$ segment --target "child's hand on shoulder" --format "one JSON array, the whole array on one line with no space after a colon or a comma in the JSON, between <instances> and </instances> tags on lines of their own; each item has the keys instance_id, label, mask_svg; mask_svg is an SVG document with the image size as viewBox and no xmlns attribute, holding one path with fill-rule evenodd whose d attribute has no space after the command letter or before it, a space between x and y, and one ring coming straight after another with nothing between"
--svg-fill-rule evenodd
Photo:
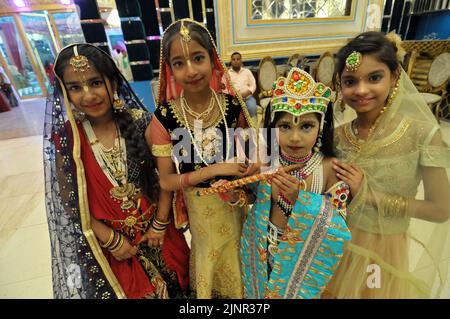
<instances>
[{"instance_id":1,"label":"child's hand on shoulder","mask_svg":"<svg viewBox=\"0 0 450 319\"><path fill-rule=\"evenodd\" d=\"M354 163L345 163L334 158L333 163L333 168L336 173L337 178L349 185L352 198L356 196L360 189L364 175L363 171Z\"/></svg>"}]
</instances>

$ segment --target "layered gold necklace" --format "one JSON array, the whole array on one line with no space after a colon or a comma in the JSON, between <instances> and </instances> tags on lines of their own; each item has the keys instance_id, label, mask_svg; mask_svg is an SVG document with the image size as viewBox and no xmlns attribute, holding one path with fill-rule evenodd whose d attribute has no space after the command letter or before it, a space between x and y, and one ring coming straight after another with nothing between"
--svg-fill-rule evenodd
<instances>
[{"instance_id":1,"label":"layered gold necklace","mask_svg":"<svg viewBox=\"0 0 450 319\"><path fill-rule=\"evenodd\" d=\"M206 120L206 119L213 109L215 100L213 94L211 95L210 102L208 106L203 112L199 113L195 111L190 107L185 98L183 94L180 97L180 104L182 100L182 104L185 108L185 111L190 115L197 120Z\"/></svg>"},{"instance_id":2,"label":"layered gold necklace","mask_svg":"<svg viewBox=\"0 0 450 319\"><path fill-rule=\"evenodd\" d=\"M210 166L205 160L204 155L211 160L218 151L218 147L220 147L219 138L218 134L213 130L216 128L212 127L208 128L208 134L205 134L207 131L202 129L206 126L204 125L200 128L201 132L201 138L198 138L195 125L194 125L195 138L191 131L189 122L186 114L188 109L191 109L187 103L184 97L184 93L182 90L180 97L180 105L186 129L187 129L191 139L193 145L196 152L199 156L203 163L207 166ZM225 160L228 159L229 153L229 144L228 140L229 138L228 125L227 125L225 113L221 106L220 100L215 91L211 89L212 96L211 99L210 106L212 105L211 111L213 109L216 101L222 117L225 128L225 137L222 137L222 142L225 138L227 139L226 154ZM203 145L208 144L211 146L207 149L200 150L197 144Z\"/></svg>"},{"instance_id":3,"label":"layered gold necklace","mask_svg":"<svg viewBox=\"0 0 450 319\"><path fill-rule=\"evenodd\" d=\"M127 160L125 142L124 138L121 136L120 131L116 126L117 137L115 138L113 147L109 148L104 147L97 138L89 120L85 119L82 124L97 162L106 176L113 186L109 191L110 195L113 199L121 204L121 209L125 211L131 209L134 205L134 198L141 193L134 183L127 182Z\"/></svg>"}]
</instances>

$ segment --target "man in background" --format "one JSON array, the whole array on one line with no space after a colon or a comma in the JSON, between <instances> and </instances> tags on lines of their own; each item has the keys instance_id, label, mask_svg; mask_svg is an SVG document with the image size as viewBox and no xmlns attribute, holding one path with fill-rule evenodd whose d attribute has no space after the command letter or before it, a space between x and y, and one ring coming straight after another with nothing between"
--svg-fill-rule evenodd
<instances>
[{"instance_id":1,"label":"man in background","mask_svg":"<svg viewBox=\"0 0 450 319\"><path fill-rule=\"evenodd\" d=\"M231 66L228 71L229 74L234 87L239 91L247 106L248 111L252 117L255 117L257 112L257 104L255 98L252 96L256 89L256 82L252 73L249 69L242 67L242 58L240 52L234 52L231 56Z\"/></svg>"}]
</instances>

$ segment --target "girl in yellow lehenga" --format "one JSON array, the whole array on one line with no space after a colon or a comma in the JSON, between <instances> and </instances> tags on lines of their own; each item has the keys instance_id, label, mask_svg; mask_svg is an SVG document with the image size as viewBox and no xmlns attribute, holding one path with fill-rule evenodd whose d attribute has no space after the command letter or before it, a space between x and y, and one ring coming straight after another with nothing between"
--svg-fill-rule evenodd
<instances>
[{"instance_id":1,"label":"girl in yellow lehenga","mask_svg":"<svg viewBox=\"0 0 450 319\"><path fill-rule=\"evenodd\" d=\"M161 45L160 87L158 100L159 104L151 123L152 152L157 159L161 188L166 191L175 191L174 209L177 225L184 226L179 213L180 204L185 205L189 218L189 225L192 236L190 260L190 286L196 298L241 298L243 293L239 254L239 244L242 225L242 215L246 199L243 195L231 203L224 202L217 194L199 197L196 194L199 189L207 187L223 178L251 174L253 167L243 163L225 163L222 158L234 152L229 133L232 128L251 126L251 120L242 98L234 90L224 67L218 56L214 43L207 29L199 23L188 19L183 19L174 23L166 29ZM225 84L230 94L222 94L220 85L223 75Z\"/></svg>"},{"instance_id":2,"label":"girl in yellow lehenga","mask_svg":"<svg viewBox=\"0 0 450 319\"><path fill-rule=\"evenodd\" d=\"M338 128L335 135L338 157L343 161L334 163L338 177L349 184L353 182L346 177L354 170L353 163L364 171L364 179L349 208L348 224L352 234L352 241L347 245L342 262L324 297L347 298L434 298L439 297L445 285L450 253L449 234L450 187L445 168L450 168L450 148L443 141L439 125L423 99L398 62L401 50L400 39L375 32L366 32L356 37L337 53L336 79L345 103L356 111L357 119ZM424 187L424 200L415 199L421 180Z\"/></svg>"}]
</instances>

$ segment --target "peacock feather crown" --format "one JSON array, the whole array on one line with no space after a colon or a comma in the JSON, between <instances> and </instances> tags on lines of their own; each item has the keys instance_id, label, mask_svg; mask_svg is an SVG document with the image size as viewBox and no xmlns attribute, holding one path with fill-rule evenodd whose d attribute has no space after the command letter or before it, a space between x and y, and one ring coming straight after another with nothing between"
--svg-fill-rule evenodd
<instances>
[{"instance_id":1,"label":"peacock feather crown","mask_svg":"<svg viewBox=\"0 0 450 319\"><path fill-rule=\"evenodd\" d=\"M271 120L273 121L275 113L280 111L290 113L294 116L299 116L308 113L320 113L323 119L326 112L332 91L329 87L320 82L316 83L310 74L298 68L294 67L289 72L287 77L279 77L277 81L273 83L273 91L271 101Z\"/></svg>"}]
</instances>

